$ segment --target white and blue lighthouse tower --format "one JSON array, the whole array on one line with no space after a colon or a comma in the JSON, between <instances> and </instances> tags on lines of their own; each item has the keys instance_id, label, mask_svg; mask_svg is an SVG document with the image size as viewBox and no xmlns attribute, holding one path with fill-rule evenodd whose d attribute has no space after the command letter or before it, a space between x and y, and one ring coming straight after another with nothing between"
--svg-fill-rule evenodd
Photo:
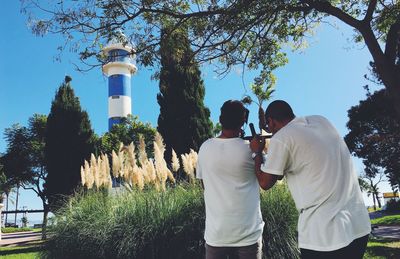
<instances>
[{"instance_id":1,"label":"white and blue lighthouse tower","mask_svg":"<svg viewBox=\"0 0 400 259\"><path fill-rule=\"evenodd\" d=\"M123 33L119 33L117 38L112 39L104 49L103 47L103 52L106 56L106 62L103 66L103 72L108 78L108 119L109 131L113 125L121 122L122 118L126 117L130 114L132 114L131 109L132 104L131 101L131 77L137 70L135 63L135 49L131 46L133 45L125 44L126 38Z\"/></svg>"}]
</instances>

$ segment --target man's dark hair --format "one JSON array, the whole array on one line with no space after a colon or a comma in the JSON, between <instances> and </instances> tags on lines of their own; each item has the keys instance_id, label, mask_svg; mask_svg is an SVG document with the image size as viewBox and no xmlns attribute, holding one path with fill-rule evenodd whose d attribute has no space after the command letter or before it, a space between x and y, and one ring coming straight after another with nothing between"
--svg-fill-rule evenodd
<instances>
[{"instance_id":1,"label":"man's dark hair","mask_svg":"<svg viewBox=\"0 0 400 259\"><path fill-rule=\"evenodd\" d=\"M278 100L271 102L268 106L265 112L265 117L266 119L271 118L280 121L290 120L294 118L295 116L292 109L288 103L282 100Z\"/></svg>"},{"instance_id":2,"label":"man's dark hair","mask_svg":"<svg viewBox=\"0 0 400 259\"><path fill-rule=\"evenodd\" d=\"M247 111L242 102L235 100L228 100L222 105L221 109L220 122L222 126L222 128L227 129L238 129L244 124Z\"/></svg>"}]
</instances>

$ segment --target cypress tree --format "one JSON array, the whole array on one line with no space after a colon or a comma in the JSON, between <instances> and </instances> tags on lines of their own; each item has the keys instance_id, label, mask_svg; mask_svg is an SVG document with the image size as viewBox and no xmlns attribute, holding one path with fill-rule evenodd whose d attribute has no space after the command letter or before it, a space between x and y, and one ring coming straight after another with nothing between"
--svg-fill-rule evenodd
<instances>
[{"instance_id":1,"label":"cypress tree","mask_svg":"<svg viewBox=\"0 0 400 259\"><path fill-rule=\"evenodd\" d=\"M162 30L162 41L160 46L161 62L160 80L159 87L160 91L157 97L158 102L160 106L160 114L158 118L158 130L163 137L166 145L165 159L169 162L171 159L172 147L178 155L189 152L191 148L197 151L203 142L212 136L212 123L209 118L210 112L208 108L204 106L205 89L198 63L193 59L193 55L187 35L186 29L175 29L172 33L166 28Z\"/></svg>"},{"instance_id":2,"label":"cypress tree","mask_svg":"<svg viewBox=\"0 0 400 259\"><path fill-rule=\"evenodd\" d=\"M51 110L48 117L46 130L45 153L45 158L48 174L45 185L46 192L48 196L50 208L54 209L60 206L66 196L71 195L80 182L80 166L84 163L84 159L89 159L90 155L94 149L94 135L87 112L82 110L80 105L79 98L75 96L74 91L70 84L71 78L66 76L65 81L59 88L56 93L55 98L52 102Z\"/></svg>"}]
</instances>

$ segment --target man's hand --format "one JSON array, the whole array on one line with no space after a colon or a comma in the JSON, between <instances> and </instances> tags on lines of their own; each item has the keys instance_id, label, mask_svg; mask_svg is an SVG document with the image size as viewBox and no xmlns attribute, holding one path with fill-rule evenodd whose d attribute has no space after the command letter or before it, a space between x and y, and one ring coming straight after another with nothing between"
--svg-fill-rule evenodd
<instances>
[{"instance_id":1,"label":"man's hand","mask_svg":"<svg viewBox=\"0 0 400 259\"><path fill-rule=\"evenodd\" d=\"M265 139L257 135L251 140L250 145L250 149L254 152L259 153L257 152L262 152L265 146Z\"/></svg>"}]
</instances>

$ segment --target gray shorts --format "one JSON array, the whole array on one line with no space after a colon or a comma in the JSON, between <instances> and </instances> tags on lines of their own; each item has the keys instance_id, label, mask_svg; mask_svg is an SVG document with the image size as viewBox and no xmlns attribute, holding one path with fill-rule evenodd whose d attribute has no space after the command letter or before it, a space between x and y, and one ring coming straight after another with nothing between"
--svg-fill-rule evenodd
<instances>
[{"instance_id":1,"label":"gray shorts","mask_svg":"<svg viewBox=\"0 0 400 259\"><path fill-rule=\"evenodd\" d=\"M262 240L261 238L258 242L252 245L240 247L214 247L207 244L205 244L206 254L206 259L261 259L262 257Z\"/></svg>"}]
</instances>

